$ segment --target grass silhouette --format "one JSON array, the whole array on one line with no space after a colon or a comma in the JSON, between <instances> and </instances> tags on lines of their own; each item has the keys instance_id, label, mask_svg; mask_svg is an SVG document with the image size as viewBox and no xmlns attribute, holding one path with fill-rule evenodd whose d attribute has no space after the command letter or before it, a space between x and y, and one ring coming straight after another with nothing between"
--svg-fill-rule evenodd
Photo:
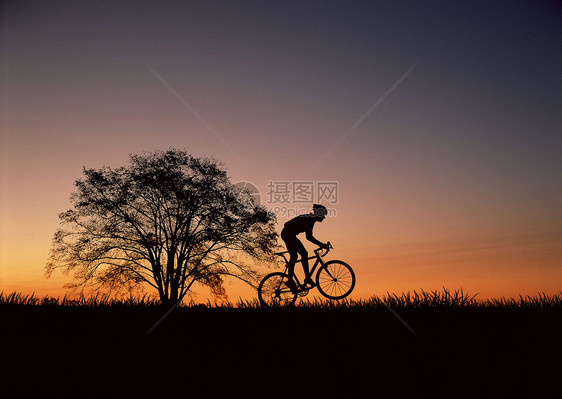
<instances>
[{"instance_id":1,"label":"grass silhouette","mask_svg":"<svg viewBox=\"0 0 562 399\"><path fill-rule=\"evenodd\" d=\"M415 291L356 300L331 301L318 298L305 298L289 309L261 308L257 299L239 299L233 302L199 304L188 301L171 313L150 334L146 333L165 312L156 299L148 296L117 298L102 295L54 298L18 293L0 293L0 339L3 344L2 361L8 366L3 375L2 396L6 397L113 398L205 395L211 397L294 397L347 398L371 396L431 398L495 398L562 397L558 368L553 367L562 355L562 294L483 299L460 290L443 290ZM401 316L416 334L411 333L388 308Z\"/></svg>"},{"instance_id":2,"label":"grass silhouette","mask_svg":"<svg viewBox=\"0 0 562 399\"><path fill-rule=\"evenodd\" d=\"M504 297L479 300L477 294L473 295L467 293L460 289L452 291L446 288L440 290L424 290L401 293L387 293L381 297L374 296L366 299L347 299L336 301L316 297L312 299L305 298L298 300L294 308L325 309L348 309L361 308L372 309L390 307L401 310L409 309L476 308L544 309L551 308L562 308L562 292L551 296L541 292L534 296ZM156 307L160 305L158 298L148 295L117 298L110 295L97 294L88 297L81 295L74 297L40 297L33 294L25 294L17 292L4 293L0 291L0 306L10 305L29 306L53 306L110 307ZM240 298L235 302L228 301L199 303L192 301L186 301L180 304L178 308L191 308L195 307L255 309L261 307L257 298L247 299Z\"/></svg>"}]
</instances>

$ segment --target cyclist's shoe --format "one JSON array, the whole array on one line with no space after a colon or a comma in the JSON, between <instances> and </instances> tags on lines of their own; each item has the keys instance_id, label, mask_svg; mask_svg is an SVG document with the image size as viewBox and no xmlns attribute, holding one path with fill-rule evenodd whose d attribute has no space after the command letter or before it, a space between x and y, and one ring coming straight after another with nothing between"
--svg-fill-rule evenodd
<instances>
[{"instance_id":1,"label":"cyclist's shoe","mask_svg":"<svg viewBox=\"0 0 562 399\"><path fill-rule=\"evenodd\" d=\"M298 288L297 285L293 279L285 281L285 285L294 293L296 293L298 292Z\"/></svg>"},{"instance_id":2,"label":"cyclist's shoe","mask_svg":"<svg viewBox=\"0 0 562 399\"><path fill-rule=\"evenodd\" d=\"M309 277L304 280L304 284L305 286L309 286L309 288L312 288L316 286L314 285L316 285L312 279L312 278Z\"/></svg>"}]
</instances>

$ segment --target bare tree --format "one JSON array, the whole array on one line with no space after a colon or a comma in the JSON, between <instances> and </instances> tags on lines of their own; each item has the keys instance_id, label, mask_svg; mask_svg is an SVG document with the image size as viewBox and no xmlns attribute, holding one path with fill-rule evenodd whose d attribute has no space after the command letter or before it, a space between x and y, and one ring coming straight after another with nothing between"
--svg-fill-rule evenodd
<instances>
[{"instance_id":1,"label":"bare tree","mask_svg":"<svg viewBox=\"0 0 562 399\"><path fill-rule=\"evenodd\" d=\"M256 204L250 193L239 189L232 184L222 166L214 159L193 157L183 150L171 149L166 151L131 155L129 164L118 168L84 169L82 178L75 182L76 189L71 196L72 209L60 214L61 228L55 233L50 257L45 269L48 277L57 269L73 273L76 282L68 286L121 289L147 284L157 290L163 304L174 304L197 283L208 286L215 296L225 295L223 282L224 276L234 276L251 284L255 281L256 271L248 260L269 260L276 245L275 217L262 206Z\"/></svg>"}]
</instances>

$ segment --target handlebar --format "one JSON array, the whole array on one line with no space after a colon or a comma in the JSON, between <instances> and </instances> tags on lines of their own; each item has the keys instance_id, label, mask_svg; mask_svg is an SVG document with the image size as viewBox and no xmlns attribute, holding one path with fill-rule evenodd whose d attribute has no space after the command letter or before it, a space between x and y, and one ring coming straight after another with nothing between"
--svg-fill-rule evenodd
<instances>
[{"instance_id":1,"label":"handlebar","mask_svg":"<svg viewBox=\"0 0 562 399\"><path fill-rule=\"evenodd\" d=\"M327 242L328 248L325 248L320 247L314 250L314 252L318 255L320 251L324 250L325 249L325 252L319 256L322 257L323 257L327 255L333 247L330 242Z\"/></svg>"},{"instance_id":2,"label":"handlebar","mask_svg":"<svg viewBox=\"0 0 562 399\"><path fill-rule=\"evenodd\" d=\"M325 248L319 247L314 250L315 254L321 256L319 257L323 257L327 255L333 247L330 242L327 242L328 246L328 248ZM281 252L277 252L274 254L282 257L285 258L285 254L289 253L287 252L289 251L285 251ZM321 250L325 250L326 251L322 254L319 254ZM308 259L313 259L316 257L311 257ZM287 261L287 259L284 260Z\"/></svg>"}]
</instances>

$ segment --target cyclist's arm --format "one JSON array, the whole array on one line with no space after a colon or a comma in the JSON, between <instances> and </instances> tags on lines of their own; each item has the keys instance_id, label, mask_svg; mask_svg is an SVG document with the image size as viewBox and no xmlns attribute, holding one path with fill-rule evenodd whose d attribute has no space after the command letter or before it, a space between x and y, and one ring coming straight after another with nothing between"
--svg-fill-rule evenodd
<instances>
[{"instance_id":1,"label":"cyclist's arm","mask_svg":"<svg viewBox=\"0 0 562 399\"><path fill-rule=\"evenodd\" d=\"M325 247L327 245L318 240L313 236L312 231L308 230L306 232L306 238L311 242L321 247Z\"/></svg>"}]
</instances>

